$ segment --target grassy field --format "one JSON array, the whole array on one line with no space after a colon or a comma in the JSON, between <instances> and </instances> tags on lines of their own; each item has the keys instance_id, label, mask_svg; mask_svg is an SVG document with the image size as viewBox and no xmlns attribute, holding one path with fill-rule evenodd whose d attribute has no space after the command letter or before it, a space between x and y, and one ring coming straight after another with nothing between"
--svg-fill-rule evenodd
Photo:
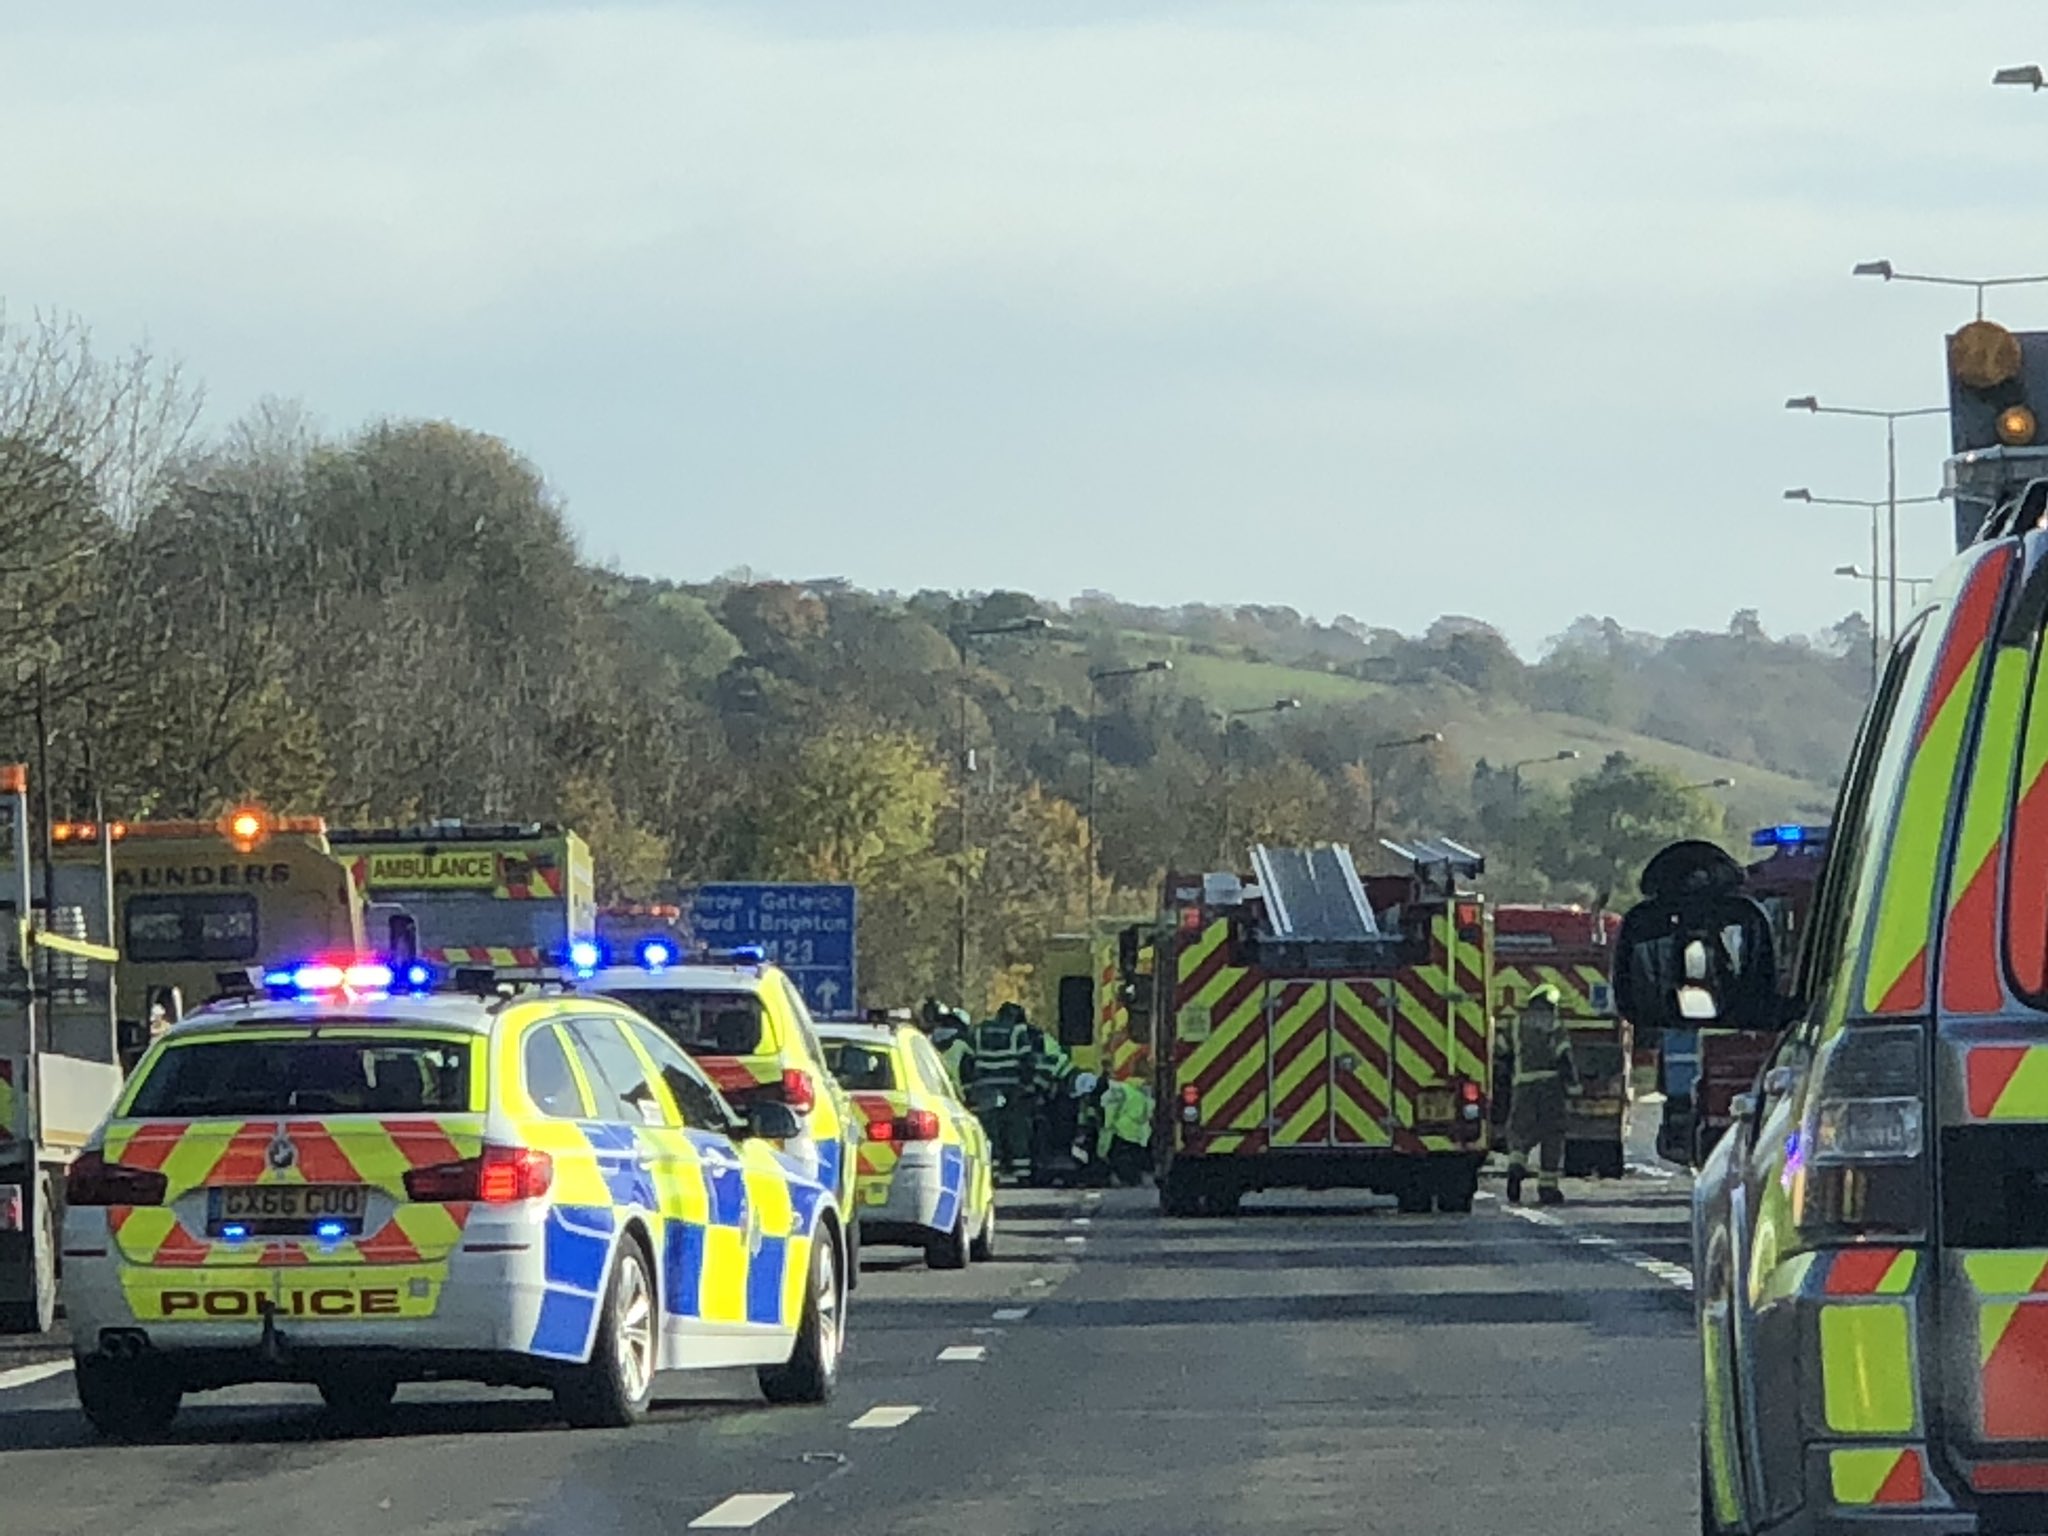
<instances>
[{"instance_id":1,"label":"grassy field","mask_svg":"<svg viewBox=\"0 0 2048 1536\"><path fill-rule=\"evenodd\" d=\"M1577 774L1594 770L1607 754L1618 750L1701 783L1726 776L1737 781L1732 789L1716 791L1730 808L1731 830L1783 821L1824 821L1832 807L1834 788L1575 717L1477 700L1452 687L1403 689L1317 670L1252 661L1242 657L1195 655L1173 636L1130 635L1126 645L1136 661L1162 655L1174 661L1173 686L1223 709L1255 708L1283 697L1299 697L1304 708L1399 699L1442 731L1454 757L1468 764L1483 758L1495 766L1577 749L1580 759L1524 770L1530 778L1563 785Z\"/></svg>"}]
</instances>

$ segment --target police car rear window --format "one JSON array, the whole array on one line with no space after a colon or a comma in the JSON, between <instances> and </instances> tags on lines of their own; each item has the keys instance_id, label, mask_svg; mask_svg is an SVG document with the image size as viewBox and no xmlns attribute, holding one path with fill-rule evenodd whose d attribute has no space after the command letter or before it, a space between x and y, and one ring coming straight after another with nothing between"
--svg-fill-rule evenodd
<instances>
[{"instance_id":1,"label":"police car rear window","mask_svg":"<svg viewBox=\"0 0 2048 1536\"><path fill-rule=\"evenodd\" d=\"M699 990L633 990L614 994L616 1000L643 1015L685 1050L694 1055L749 1055L762 1051L764 1034L761 1007L752 993Z\"/></svg>"},{"instance_id":2,"label":"police car rear window","mask_svg":"<svg viewBox=\"0 0 2048 1536\"><path fill-rule=\"evenodd\" d=\"M851 1091L887 1091L897 1087L891 1051L853 1042L828 1039L822 1043L827 1067L841 1085Z\"/></svg>"},{"instance_id":3,"label":"police car rear window","mask_svg":"<svg viewBox=\"0 0 2048 1536\"><path fill-rule=\"evenodd\" d=\"M125 1113L134 1118L244 1117L293 1114L393 1114L460 1112L470 1108L471 1047L468 1042L375 1035L350 1038L324 1029L317 1035L236 1040L210 1039L174 1044L162 1051L137 1088Z\"/></svg>"}]
</instances>

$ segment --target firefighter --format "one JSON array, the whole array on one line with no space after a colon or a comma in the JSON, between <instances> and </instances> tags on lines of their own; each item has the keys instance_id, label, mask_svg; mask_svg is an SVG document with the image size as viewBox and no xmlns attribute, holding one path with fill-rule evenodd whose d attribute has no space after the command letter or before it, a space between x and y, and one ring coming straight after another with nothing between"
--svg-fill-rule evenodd
<instances>
[{"instance_id":1,"label":"firefighter","mask_svg":"<svg viewBox=\"0 0 2048 1536\"><path fill-rule=\"evenodd\" d=\"M1559 1015L1560 996L1556 988L1548 984L1534 988L1518 1016L1513 1036L1512 1096L1509 1123L1508 1201L1519 1204L1531 1150L1539 1152L1538 1199L1543 1206L1563 1204L1560 1182L1567 1125L1567 1096L1578 1088L1567 1031Z\"/></svg>"},{"instance_id":2,"label":"firefighter","mask_svg":"<svg viewBox=\"0 0 2048 1536\"><path fill-rule=\"evenodd\" d=\"M1101 1157L1116 1180L1126 1186L1141 1184L1150 1155L1154 1101L1148 1082L1139 1076L1113 1082L1104 1093L1102 1127L1099 1144Z\"/></svg>"},{"instance_id":3,"label":"firefighter","mask_svg":"<svg viewBox=\"0 0 2048 1536\"><path fill-rule=\"evenodd\" d=\"M990 1137L992 1162L996 1176L1013 1181L1028 1177L1030 1171L1032 1123L1029 1080L1033 1068L1032 1045L1021 1008L1014 1003L1003 1003L996 1015L975 1027L971 1044L973 1069L969 1085L969 1102Z\"/></svg>"},{"instance_id":4,"label":"firefighter","mask_svg":"<svg viewBox=\"0 0 2048 1536\"><path fill-rule=\"evenodd\" d=\"M1052 1035L1025 1019L1020 1007L1016 1016L1025 1023L1029 1044L1029 1064L1026 1083L1032 1118L1031 1144L1034 1180L1047 1182L1073 1140L1071 1118L1072 1102L1068 1089L1075 1070L1071 1057Z\"/></svg>"}]
</instances>

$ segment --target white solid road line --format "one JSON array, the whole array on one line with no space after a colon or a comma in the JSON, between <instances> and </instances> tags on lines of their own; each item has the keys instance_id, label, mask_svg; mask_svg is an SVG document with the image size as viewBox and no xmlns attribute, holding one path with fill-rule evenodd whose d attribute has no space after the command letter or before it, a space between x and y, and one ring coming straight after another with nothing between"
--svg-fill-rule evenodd
<instances>
[{"instance_id":1,"label":"white solid road line","mask_svg":"<svg viewBox=\"0 0 2048 1536\"><path fill-rule=\"evenodd\" d=\"M941 1362L961 1362L972 1363L984 1361L987 1356L987 1347L980 1345L956 1345L942 1349L936 1359Z\"/></svg>"},{"instance_id":2,"label":"white solid road line","mask_svg":"<svg viewBox=\"0 0 2048 1536\"><path fill-rule=\"evenodd\" d=\"M690 1523L690 1529L749 1529L794 1499L794 1493L784 1492L769 1494L740 1494L728 1498Z\"/></svg>"},{"instance_id":3,"label":"white solid road line","mask_svg":"<svg viewBox=\"0 0 2048 1536\"><path fill-rule=\"evenodd\" d=\"M1030 1314L1032 1309L1028 1307L1009 1307L996 1309L992 1314L995 1321L1002 1322L1015 1322L1025 1320Z\"/></svg>"},{"instance_id":4,"label":"white solid road line","mask_svg":"<svg viewBox=\"0 0 2048 1536\"><path fill-rule=\"evenodd\" d=\"M909 1405L880 1405L872 1408L850 1423L849 1428L856 1430L876 1430L895 1429L907 1423L922 1411L920 1407Z\"/></svg>"},{"instance_id":5,"label":"white solid road line","mask_svg":"<svg viewBox=\"0 0 2048 1536\"><path fill-rule=\"evenodd\" d=\"M1601 1234L1577 1232L1569 1223L1544 1210L1524 1208L1502 1202L1502 1208L1510 1215L1559 1232L1579 1244L1639 1270L1673 1287L1690 1293L1694 1287L1694 1277L1689 1269L1624 1246L1614 1239Z\"/></svg>"},{"instance_id":6,"label":"white solid road line","mask_svg":"<svg viewBox=\"0 0 2048 1536\"><path fill-rule=\"evenodd\" d=\"M72 1370L72 1362L68 1360L39 1363L0 1371L0 1390L24 1387L59 1376Z\"/></svg>"}]
</instances>

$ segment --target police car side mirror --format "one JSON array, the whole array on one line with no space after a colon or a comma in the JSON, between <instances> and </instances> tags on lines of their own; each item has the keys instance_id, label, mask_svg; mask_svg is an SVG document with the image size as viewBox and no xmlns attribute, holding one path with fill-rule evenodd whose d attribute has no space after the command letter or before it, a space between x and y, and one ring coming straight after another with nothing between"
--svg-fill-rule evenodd
<instances>
[{"instance_id":1,"label":"police car side mirror","mask_svg":"<svg viewBox=\"0 0 2048 1536\"><path fill-rule=\"evenodd\" d=\"M786 1104L770 1101L756 1101L749 1104L744 1113L743 1135L750 1138L780 1141L798 1138L802 1133L802 1127L795 1111Z\"/></svg>"}]
</instances>

